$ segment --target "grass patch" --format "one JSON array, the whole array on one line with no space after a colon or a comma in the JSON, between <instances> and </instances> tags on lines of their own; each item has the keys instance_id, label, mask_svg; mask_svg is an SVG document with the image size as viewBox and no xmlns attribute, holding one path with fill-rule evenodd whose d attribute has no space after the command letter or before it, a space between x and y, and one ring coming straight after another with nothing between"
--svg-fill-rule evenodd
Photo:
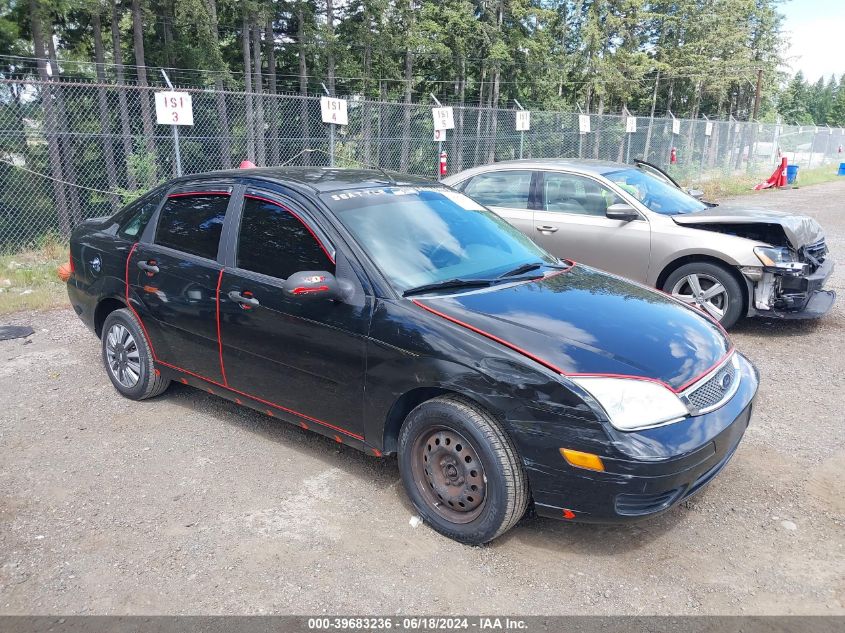
<instances>
[{"instance_id":1,"label":"grass patch","mask_svg":"<svg viewBox=\"0 0 845 633\"><path fill-rule=\"evenodd\" d=\"M703 181L695 182L691 187L705 191L704 199L713 201L733 196L764 193L771 190L754 191L753 187L759 183L765 181L767 177L758 177L740 175L717 177ZM797 182L789 187L799 188L839 180L845 181L845 177L837 176L838 164L830 164L810 169L800 168Z\"/></svg>"},{"instance_id":2,"label":"grass patch","mask_svg":"<svg viewBox=\"0 0 845 633\"><path fill-rule=\"evenodd\" d=\"M58 266L68 261L68 249L66 241L54 235L48 235L42 239L36 247L13 254L0 256L0 315L21 310L38 310L67 305L68 301L66 286L58 277L56 270Z\"/></svg>"},{"instance_id":3,"label":"grass patch","mask_svg":"<svg viewBox=\"0 0 845 633\"><path fill-rule=\"evenodd\" d=\"M838 163L821 166L810 169L799 168L797 183L793 186L798 187L808 186L840 180L845 181L845 176L838 176Z\"/></svg>"}]
</instances>

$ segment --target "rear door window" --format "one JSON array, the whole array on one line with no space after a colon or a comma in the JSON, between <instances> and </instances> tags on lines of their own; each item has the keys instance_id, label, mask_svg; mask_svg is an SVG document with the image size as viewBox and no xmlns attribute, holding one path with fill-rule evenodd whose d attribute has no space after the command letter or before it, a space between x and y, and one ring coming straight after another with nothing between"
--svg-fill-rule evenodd
<instances>
[{"instance_id":1,"label":"rear door window","mask_svg":"<svg viewBox=\"0 0 845 633\"><path fill-rule=\"evenodd\" d=\"M326 271L334 273L335 267L330 247L317 237L297 212L275 201L250 193L245 194L237 247L236 264L238 268L281 279L285 279L295 272L306 271Z\"/></svg>"},{"instance_id":2,"label":"rear door window","mask_svg":"<svg viewBox=\"0 0 845 633\"><path fill-rule=\"evenodd\" d=\"M126 214L122 219L122 221L118 229L117 234L127 240L137 240L145 228L161 201L161 194L155 195L139 200L126 210Z\"/></svg>"},{"instance_id":3,"label":"rear door window","mask_svg":"<svg viewBox=\"0 0 845 633\"><path fill-rule=\"evenodd\" d=\"M529 209L531 189L532 172L527 170L507 170L481 174L472 178L463 190L466 195L487 206L520 209Z\"/></svg>"},{"instance_id":4,"label":"rear door window","mask_svg":"<svg viewBox=\"0 0 845 633\"><path fill-rule=\"evenodd\" d=\"M216 260L224 220L229 200L229 193L180 193L170 194L161 211L155 238L156 244L208 259Z\"/></svg>"}]
</instances>

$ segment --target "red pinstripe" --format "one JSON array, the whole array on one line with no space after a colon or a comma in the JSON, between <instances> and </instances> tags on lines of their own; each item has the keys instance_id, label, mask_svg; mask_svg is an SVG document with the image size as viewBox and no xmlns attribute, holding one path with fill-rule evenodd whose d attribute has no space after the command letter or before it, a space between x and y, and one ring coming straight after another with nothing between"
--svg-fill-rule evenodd
<instances>
[{"instance_id":1,"label":"red pinstripe","mask_svg":"<svg viewBox=\"0 0 845 633\"><path fill-rule=\"evenodd\" d=\"M223 195L227 196L232 194L228 191L190 191L188 192L182 192L172 193L168 195L168 198L173 198L189 196L216 195Z\"/></svg>"},{"instance_id":2,"label":"red pinstripe","mask_svg":"<svg viewBox=\"0 0 845 633\"><path fill-rule=\"evenodd\" d=\"M220 314L220 290L224 271L221 269L219 273L216 290L216 321L218 341L219 358L222 378L223 378L224 386L228 386L228 382L226 377L225 368L223 357Z\"/></svg>"}]
</instances>

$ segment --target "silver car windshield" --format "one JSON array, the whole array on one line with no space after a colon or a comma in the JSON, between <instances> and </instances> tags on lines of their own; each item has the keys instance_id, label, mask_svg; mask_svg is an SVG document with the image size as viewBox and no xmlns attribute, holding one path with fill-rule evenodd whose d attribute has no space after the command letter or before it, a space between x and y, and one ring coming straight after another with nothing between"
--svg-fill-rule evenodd
<instances>
[{"instance_id":1,"label":"silver car windshield","mask_svg":"<svg viewBox=\"0 0 845 633\"><path fill-rule=\"evenodd\" d=\"M507 222L463 194L442 187L385 187L385 188L342 191L323 195L323 199L380 269L400 291L453 278L476 279L494 277L530 262L552 265L558 262Z\"/></svg>"},{"instance_id":2,"label":"silver car windshield","mask_svg":"<svg viewBox=\"0 0 845 633\"><path fill-rule=\"evenodd\" d=\"M633 196L652 211L666 215L673 215L690 213L707 209L706 205L672 185L639 169L631 168L607 173L603 175L608 179Z\"/></svg>"}]
</instances>

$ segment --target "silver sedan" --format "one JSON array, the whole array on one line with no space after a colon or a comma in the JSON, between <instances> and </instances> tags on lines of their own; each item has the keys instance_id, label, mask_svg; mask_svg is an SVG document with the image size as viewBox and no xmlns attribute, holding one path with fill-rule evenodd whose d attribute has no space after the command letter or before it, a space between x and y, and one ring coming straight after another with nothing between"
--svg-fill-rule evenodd
<instances>
[{"instance_id":1,"label":"silver sedan","mask_svg":"<svg viewBox=\"0 0 845 633\"><path fill-rule=\"evenodd\" d=\"M492 209L557 257L572 259L661 289L681 300L701 308L728 328L743 316L761 315L782 318L815 318L824 315L834 303L835 293L821 289L833 270L833 260L829 257L822 228L811 218L785 213L706 203L680 188L669 176L651 164L639 162L634 166L610 162L558 159L507 161L470 169L444 179L447 183Z\"/></svg>"}]
</instances>

